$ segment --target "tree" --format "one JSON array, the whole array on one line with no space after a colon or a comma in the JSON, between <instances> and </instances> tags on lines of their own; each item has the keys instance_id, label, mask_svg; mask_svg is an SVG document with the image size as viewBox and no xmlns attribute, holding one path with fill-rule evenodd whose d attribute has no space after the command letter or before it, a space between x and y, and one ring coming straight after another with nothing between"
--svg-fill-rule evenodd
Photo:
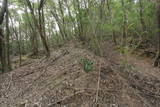
<instances>
[{"instance_id":1,"label":"tree","mask_svg":"<svg viewBox=\"0 0 160 107\"><path fill-rule=\"evenodd\" d=\"M143 32L146 32L146 25L144 19L144 14L142 13L144 13L143 0L139 0L140 11L139 12L140 16L140 20Z\"/></svg>"},{"instance_id":2,"label":"tree","mask_svg":"<svg viewBox=\"0 0 160 107\"><path fill-rule=\"evenodd\" d=\"M159 39L158 44L158 50L157 54L154 64L154 66L158 67L156 66L160 66L160 1L158 0L157 3L157 13L156 11L157 16L157 20L158 32L158 41Z\"/></svg>"},{"instance_id":3,"label":"tree","mask_svg":"<svg viewBox=\"0 0 160 107\"><path fill-rule=\"evenodd\" d=\"M43 8L46 1L47 0L41 0L39 4L38 9L39 20L37 19L35 13L34 14L34 9L30 1L28 0L26 0L28 7L30 10L32 17L34 21L35 26L36 26L40 36L45 49L46 55L48 58L50 55L50 50L46 40L46 37L44 36L46 36L44 32L44 29L42 23L43 25L43 17L44 19L43 12Z\"/></svg>"},{"instance_id":4,"label":"tree","mask_svg":"<svg viewBox=\"0 0 160 107\"><path fill-rule=\"evenodd\" d=\"M8 67L7 66L6 55L5 51L6 53L5 48L5 38L3 32L2 24L3 24L5 14L7 10L7 6L8 0L3 0L2 7L2 8L0 12L0 57L2 68L2 72L3 72L7 71Z\"/></svg>"},{"instance_id":5,"label":"tree","mask_svg":"<svg viewBox=\"0 0 160 107\"><path fill-rule=\"evenodd\" d=\"M25 10L26 18L25 22L28 26L30 28L28 28L30 33L29 37L30 37L32 49L32 56L38 56L38 50L39 52L38 45L38 39L37 35L38 37L37 33L36 26L32 23L33 21L30 16L26 6L25 5Z\"/></svg>"},{"instance_id":6,"label":"tree","mask_svg":"<svg viewBox=\"0 0 160 107\"><path fill-rule=\"evenodd\" d=\"M107 0L107 8L109 13L110 19L110 24L112 24L113 25L113 17L112 11L110 5L110 0ZM113 41L115 44L116 46L117 43L115 35L114 25L112 29L112 37Z\"/></svg>"},{"instance_id":7,"label":"tree","mask_svg":"<svg viewBox=\"0 0 160 107\"><path fill-rule=\"evenodd\" d=\"M127 43L127 17L126 13L125 4L124 0L121 0L122 7L123 15L123 45L127 45L126 41Z\"/></svg>"},{"instance_id":8,"label":"tree","mask_svg":"<svg viewBox=\"0 0 160 107\"><path fill-rule=\"evenodd\" d=\"M12 69L11 65L10 56L10 43L9 45L10 40L10 36L9 23L9 15L8 4L7 2L7 6L6 9L7 7L6 12L6 53L7 57L6 55L7 61L8 70L11 70Z\"/></svg>"},{"instance_id":9,"label":"tree","mask_svg":"<svg viewBox=\"0 0 160 107\"><path fill-rule=\"evenodd\" d=\"M153 43L159 43L153 41L154 36L156 31L155 20L155 16L152 14L155 12L154 3L149 0L86 0L35 0L37 1L29 0L10 0L10 6L4 6L5 0L4 0L3 5L1 11L1 26L3 22L3 18L5 15L6 20L4 24L5 28L0 30L1 32L0 41L0 58L3 69L10 68L11 63L10 56L19 55L20 62L23 61L23 55L31 55L36 56L40 55L40 50L44 47L45 54L48 58L50 55L50 46L61 46L65 42L74 38L82 41L89 46L90 49L99 55L101 47L104 41L109 39L113 41L117 46L119 41L122 41L122 47L123 49L128 47L137 48L137 43L140 44L139 47L144 44ZM159 57L158 53L154 64L157 65ZM159 26L159 14L157 11L158 24ZM151 41L144 42L146 39ZM141 34L146 35L141 37ZM18 12L18 15L14 14Z\"/></svg>"}]
</instances>

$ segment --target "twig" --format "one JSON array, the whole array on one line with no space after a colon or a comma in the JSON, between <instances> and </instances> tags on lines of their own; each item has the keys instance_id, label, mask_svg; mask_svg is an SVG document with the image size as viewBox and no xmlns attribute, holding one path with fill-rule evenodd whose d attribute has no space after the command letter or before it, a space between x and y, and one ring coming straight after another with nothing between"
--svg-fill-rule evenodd
<instances>
[{"instance_id":1,"label":"twig","mask_svg":"<svg viewBox=\"0 0 160 107\"><path fill-rule=\"evenodd\" d=\"M101 68L101 59L99 63L99 68L98 81L97 86L96 99L95 103L97 104L98 102L98 98L100 86L100 80Z\"/></svg>"},{"instance_id":2,"label":"twig","mask_svg":"<svg viewBox=\"0 0 160 107\"><path fill-rule=\"evenodd\" d=\"M25 93L31 86L33 86L36 81L40 79L38 78L40 78L46 73L47 69L52 63L56 61L63 56L64 56L69 53L67 52L69 51L66 51L54 59L44 67L43 68L41 71L43 71L37 78L33 80L33 83L28 85L25 89L25 90L20 91L16 97L15 98L19 97L20 95Z\"/></svg>"},{"instance_id":3,"label":"twig","mask_svg":"<svg viewBox=\"0 0 160 107\"><path fill-rule=\"evenodd\" d=\"M46 70L48 67L49 66L54 62L61 58L62 57L68 54L69 53L66 49L65 51L60 54L60 55L56 57L50 62L46 65L44 66L39 67L38 69ZM31 75L36 72L38 71L34 70L33 71L18 77L22 78L26 76Z\"/></svg>"},{"instance_id":4,"label":"twig","mask_svg":"<svg viewBox=\"0 0 160 107\"><path fill-rule=\"evenodd\" d=\"M10 89L8 88L10 88L13 77L12 75L14 74L12 74L10 78L12 78L10 80L7 88L6 91Z\"/></svg>"},{"instance_id":5,"label":"twig","mask_svg":"<svg viewBox=\"0 0 160 107\"><path fill-rule=\"evenodd\" d=\"M50 103L48 107L53 107L54 105L66 100L67 99L74 96L84 92L86 91L83 90L79 91L69 96L67 96L51 104Z\"/></svg>"},{"instance_id":6,"label":"twig","mask_svg":"<svg viewBox=\"0 0 160 107\"><path fill-rule=\"evenodd\" d=\"M132 84L132 87L135 87L138 91L139 89L139 92L145 95L155 98L160 99L160 94L157 94L153 92L142 87L136 84Z\"/></svg>"},{"instance_id":7,"label":"twig","mask_svg":"<svg viewBox=\"0 0 160 107\"><path fill-rule=\"evenodd\" d=\"M93 88L80 88L74 87L76 88L72 87L66 87L66 89L81 90L85 90L94 91L98 91L97 89ZM110 92L108 93L115 92L121 92L117 90L107 89L99 89L99 91L101 91Z\"/></svg>"}]
</instances>

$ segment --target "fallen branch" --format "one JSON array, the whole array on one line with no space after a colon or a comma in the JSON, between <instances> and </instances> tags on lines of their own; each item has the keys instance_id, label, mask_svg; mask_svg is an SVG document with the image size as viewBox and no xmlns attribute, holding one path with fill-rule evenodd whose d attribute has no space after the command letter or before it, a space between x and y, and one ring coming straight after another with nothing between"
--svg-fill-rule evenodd
<instances>
[{"instance_id":1,"label":"fallen branch","mask_svg":"<svg viewBox=\"0 0 160 107\"><path fill-rule=\"evenodd\" d=\"M51 64L59 59L69 53L66 49L65 52L64 52L55 58L49 63L44 67L45 66L41 66L40 68L37 69L40 69L42 68L43 70L49 68L47 67L51 65ZM31 75L37 71L38 70L33 70L32 72L27 73L23 75L18 76L21 78L22 78L26 76ZM40 71L42 70L39 70Z\"/></svg>"},{"instance_id":2,"label":"fallen branch","mask_svg":"<svg viewBox=\"0 0 160 107\"><path fill-rule=\"evenodd\" d=\"M151 91L141 87L142 86L135 85L137 84L134 85L133 83L132 86L133 87L140 91L140 93L141 93L148 96L155 98L160 99L160 94L157 94Z\"/></svg>"},{"instance_id":3,"label":"fallen branch","mask_svg":"<svg viewBox=\"0 0 160 107\"><path fill-rule=\"evenodd\" d=\"M48 107L52 107L57 104L63 102L61 101L65 101L65 100L74 96L82 93L86 91L82 90L80 91L79 91L69 96L67 96L53 103L48 105Z\"/></svg>"},{"instance_id":4,"label":"fallen branch","mask_svg":"<svg viewBox=\"0 0 160 107\"><path fill-rule=\"evenodd\" d=\"M101 60L99 63L99 70L98 79L97 88L96 99L95 103L97 104L98 102L98 98L100 86L100 81L101 77L100 79L101 69Z\"/></svg>"},{"instance_id":5,"label":"fallen branch","mask_svg":"<svg viewBox=\"0 0 160 107\"><path fill-rule=\"evenodd\" d=\"M74 87L76 88L72 87L66 87L66 89L72 89L78 91L76 90L81 90L94 91L98 91L97 89L93 88L80 88ZM99 91L103 91L110 93L113 92L121 92L117 90L107 89L99 89Z\"/></svg>"},{"instance_id":6,"label":"fallen branch","mask_svg":"<svg viewBox=\"0 0 160 107\"><path fill-rule=\"evenodd\" d=\"M52 63L56 61L63 56L69 53L66 49L65 52L64 52L60 55L54 59L44 67L43 68L43 69L39 71L43 71L37 78L33 80L33 83L28 85L25 90L20 91L16 97L14 98L16 98L25 93L31 86L36 85L34 83L46 73L47 69ZM34 70L33 74L35 72ZM30 74L32 74L31 72Z\"/></svg>"}]
</instances>

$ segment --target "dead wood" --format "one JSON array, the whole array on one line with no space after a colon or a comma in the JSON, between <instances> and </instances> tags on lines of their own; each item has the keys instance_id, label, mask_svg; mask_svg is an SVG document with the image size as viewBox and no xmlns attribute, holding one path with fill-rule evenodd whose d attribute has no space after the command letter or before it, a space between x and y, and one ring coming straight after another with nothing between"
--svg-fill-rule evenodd
<instances>
[{"instance_id":1,"label":"dead wood","mask_svg":"<svg viewBox=\"0 0 160 107\"><path fill-rule=\"evenodd\" d=\"M74 96L85 92L86 91L83 90L79 91L69 96L67 96L51 104L50 103L48 107L53 107L53 106L62 102Z\"/></svg>"}]
</instances>

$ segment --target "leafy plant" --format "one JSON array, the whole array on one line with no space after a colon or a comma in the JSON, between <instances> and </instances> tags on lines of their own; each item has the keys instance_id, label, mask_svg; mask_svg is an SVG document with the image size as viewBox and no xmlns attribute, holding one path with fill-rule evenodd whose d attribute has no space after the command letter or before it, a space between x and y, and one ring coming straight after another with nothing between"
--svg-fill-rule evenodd
<instances>
[{"instance_id":1,"label":"leafy plant","mask_svg":"<svg viewBox=\"0 0 160 107\"><path fill-rule=\"evenodd\" d=\"M83 66L84 71L89 72L93 70L94 66L94 62L86 58L81 58L81 63Z\"/></svg>"},{"instance_id":2,"label":"leafy plant","mask_svg":"<svg viewBox=\"0 0 160 107\"><path fill-rule=\"evenodd\" d=\"M119 46L118 51L123 54L126 55L129 53L129 47L127 46Z\"/></svg>"}]
</instances>

